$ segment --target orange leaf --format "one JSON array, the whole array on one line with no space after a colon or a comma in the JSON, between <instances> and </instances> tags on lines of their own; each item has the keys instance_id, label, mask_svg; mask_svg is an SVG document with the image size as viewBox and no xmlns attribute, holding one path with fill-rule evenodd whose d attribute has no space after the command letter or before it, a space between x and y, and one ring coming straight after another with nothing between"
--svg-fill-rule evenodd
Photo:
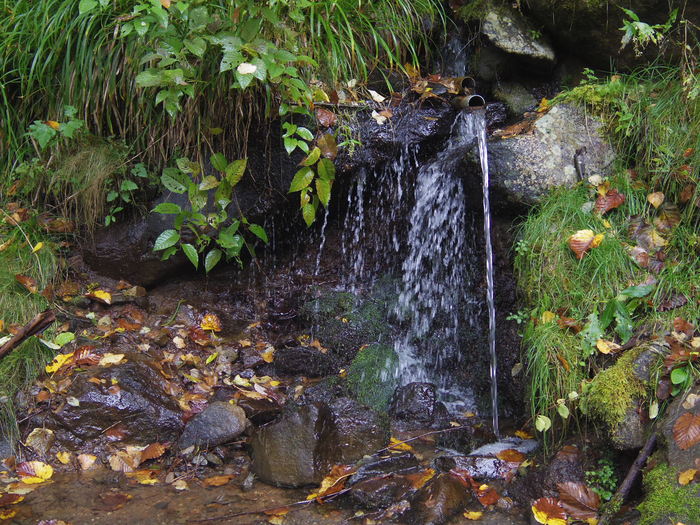
<instances>
[{"instance_id":1,"label":"orange leaf","mask_svg":"<svg viewBox=\"0 0 700 525\"><path fill-rule=\"evenodd\" d=\"M220 475L214 476L202 480L202 484L206 487L217 487L225 485L229 483L233 479L233 475Z\"/></svg>"},{"instance_id":2,"label":"orange leaf","mask_svg":"<svg viewBox=\"0 0 700 525\"><path fill-rule=\"evenodd\" d=\"M141 455L141 462L157 458L161 456L165 453L166 447L160 443L156 442L149 445L143 451Z\"/></svg>"},{"instance_id":3,"label":"orange leaf","mask_svg":"<svg viewBox=\"0 0 700 525\"><path fill-rule=\"evenodd\" d=\"M495 504L500 498L500 496L494 488L488 485L483 485L479 486L476 492L476 496L479 501L482 505L487 506Z\"/></svg>"},{"instance_id":4,"label":"orange leaf","mask_svg":"<svg viewBox=\"0 0 700 525\"><path fill-rule=\"evenodd\" d=\"M620 193L615 189L607 191L606 195L599 196L595 203L594 209L596 213L602 215L613 209L617 208L625 202L625 195Z\"/></svg>"},{"instance_id":5,"label":"orange leaf","mask_svg":"<svg viewBox=\"0 0 700 525\"><path fill-rule=\"evenodd\" d=\"M698 469L689 469L680 473L678 479L678 483L681 485L688 485L692 481L694 481L698 473Z\"/></svg>"},{"instance_id":6,"label":"orange leaf","mask_svg":"<svg viewBox=\"0 0 700 525\"><path fill-rule=\"evenodd\" d=\"M700 415L696 415L691 413L685 413L677 419L673 427L673 435L677 445L682 450L686 450L700 443Z\"/></svg>"},{"instance_id":7,"label":"orange leaf","mask_svg":"<svg viewBox=\"0 0 700 525\"><path fill-rule=\"evenodd\" d=\"M583 259L584 255L590 248L595 236L594 232L591 230L580 230L569 237L568 244L571 249L579 260Z\"/></svg>"},{"instance_id":8,"label":"orange leaf","mask_svg":"<svg viewBox=\"0 0 700 525\"><path fill-rule=\"evenodd\" d=\"M521 463L527 458L524 454L517 450L513 449L506 449L497 453L496 456L497 458L507 462L517 463Z\"/></svg>"},{"instance_id":9,"label":"orange leaf","mask_svg":"<svg viewBox=\"0 0 700 525\"><path fill-rule=\"evenodd\" d=\"M434 469L427 469L424 471L412 474L407 474L406 477L411 483L411 485L414 489L418 490L424 486L426 482L434 477L436 473Z\"/></svg>"},{"instance_id":10,"label":"orange leaf","mask_svg":"<svg viewBox=\"0 0 700 525\"><path fill-rule=\"evenodd\" d=\"M33 294L37 293L38 287L36 280L28 276L20 274L15 275L15 280L20 284L28 291Z\"/></svg>"},{"instance_id":11,"label":"orange leaf","mask_svg":"<svg viewBox=\"0 0 700 525\"><path fill-rule=\"evenodd\" d=\"M17 473L21 479L23 483L30 484L42 483L50 479L53 474L53 468L49 465L40 461L29 461L18 464L16 469Z\"/></svg>"},{"instance_id":12,"label":"orange leaf","mask_svg":"<svg viewBox=\"0 0 700 525\"><path fill-rule=\"evenodd\" d=\"M60 123L56 121L50 120L44 122L46 124L50 127L55 130L58 130L60 127Z\"/></svg>"},{"instance_id":13,"label":"orange leaf","mask_svg":"<svg viewBox=\"0 0 700 525\"><path fill-rule=\"evenodd\" d=\"M515 436L516 436L522 439L532 439L533 437L534 436L527 432L522 430L519 430L515 432Z\"/></svg>"},{"instance_id":14,"label":"orange leaf","mask_svg":"<svg viewBox=\"0 0 700 525\"><path fill-rule=\"evenodd\" d=\"M539 498L531 507L533 514L537 522L547 525L566 525L566 514L564 510L561 506L559 500L552 498Z\"/></svg>"},{"instance_id":15,"label":"orange leaf","mask_svg":"<svg viewBox=\"0 0 700 525\"><path fill-rule=\"evenodd\" d=\"M222 327L220 319L214 314L209 313L204 316L200 325L203 330L211 330L217 332L221 331Z\"/></svg>"}]
</instances>

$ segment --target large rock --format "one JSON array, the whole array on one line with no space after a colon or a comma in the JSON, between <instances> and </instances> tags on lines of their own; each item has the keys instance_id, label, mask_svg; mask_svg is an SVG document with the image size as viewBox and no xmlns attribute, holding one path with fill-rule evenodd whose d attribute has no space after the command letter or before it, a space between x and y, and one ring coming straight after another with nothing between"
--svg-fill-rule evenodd
<instances>
[{"instance_id":1,"label":"large rock","mask_svg":"<svg viewBox=\"0 0 700 525\"><path fill-rule=\"evenodd\" d=\"M539 61L553 64L556 59L554 51L547 41L543 37L536 38L532 36L537 34L532 26L516 11L503 8L490 10L483 19L481 28L482 34L488 38L491 43L506 53L533 61Z\"/></svg>"},{"instance_id":2,"label":"large rock","mask_svg":"<svg viewBox=\"0 0 700 525\"><path fill-rule=\"evenodd\" d=\"M685 428L691 430L678 433L684 436L697 435L697 429L700 424L700 381L684 395L678 396L669 406L660 427L660 439L666 446L666 450L669 466L675 470L680 471L698 468L697 460L700 456L700 440L696 439L694 445L681 447L678 441L674 436L674 428L681 429ZM691 431L694 427L695 432Z\"/></svg>"},{"instance_id":3,"label":"large rock","mask_svg":"<svg viewBox=\"0 0 700 525\"><path fill-rule=\"evenodd\" d=\"M175 399L165 393L165 380L155 367L136 354L127 354L127 363L106 368L102 367L91 368L85 373L76 374L66 393L67 399L74 398L73 404L66 403L56 412L50 411L45 414L44 424L55 431L57 439L66 447L76 449L89 442L96 443L110 438L104 434L110 429L119 426L125 443L144 444L159 442L175 441L183 428L181 412Z\"/></svg>"},{"instance_id":4,"label":"large rock","mask_svg":"<svg viewBox=\"0 0 700 525\"><path fill-rule=\"evenodd\" d=\"M291 406L275 421L257 429L252 437L251 444L253 460L252 469L261 480L278 486L297 487L319 483L333 464L351 463L385 446L388 439L388 424L372 411L347 398L340 398L330 403L312 403L300 406Z\"/></svg>"},{"instance_id":5,"label":"large rock","mask_svg":"<svg viewBox=\"0 0 700 525\"><path fill-rule=\"evenodd\" d=\"M533 123L530 131L512 137L489 142L488 154L492 188L504 195L507 200L514 203L530 205L538 202L550 189L560 186L572 186L578 179L575 163L577 157L584 167L585 175L606 175L614 158L614 152L611 146L600 134L602 125L598 120L586 115L582 110L568 104L559 104Z\"/></svg>"},{"instance_id":6,"label":"large rock","mask_svg":"<svg viewBox=\"0 0 700 525\"><path fill-rule=\"evenodd\" d=\"M211 447L228 442L242 434L249 424L243 408L224 401L210 403L204 411L194 416L187 424L178 442L179 448L184 449L192 446L199 447Z\"/></svg>"},{"instance_id":7,"label":"large rock","mask_svg":"<svg viewBox=\"0 0 700 525\"><path fill-rule=\"evenodd\" d=\"M438 475L422 488L411 502L411 508L408 518L408 523L414 523L424 525L440 525L446 522L473 501L473 496L458 479L451 475L443 473Z\"/></svg>"}]
</instances>

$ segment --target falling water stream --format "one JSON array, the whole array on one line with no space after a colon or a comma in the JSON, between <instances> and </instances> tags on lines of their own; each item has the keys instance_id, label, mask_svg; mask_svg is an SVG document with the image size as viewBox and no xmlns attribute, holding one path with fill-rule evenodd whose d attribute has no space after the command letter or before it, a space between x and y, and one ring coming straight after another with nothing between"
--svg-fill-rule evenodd
<instances>
[{"instance_id":1,"label":"falling water stream","mask_svg":"<svg viewBox=\"0 0 700 525\"><path fill-rule=\"evenodd\" d=\"M373 171L363 170L348 195L348 212L344 222L343 255L349 265L346 286L355 291L360 287L370 288L372 282L389 269L401 270L395 278L398 298L393 313L399 327L399 334L392 342L399 361L393 373L399 385L415 382L431 382L437 386L442 401L452 410L476 410L476 401L463 372L472 350L465 340L465 333L477 334L483 331L481 325L484 297L479 293L482 258L475 228L477 211L469 209L465 195L464 178L459 175L468 153L477 143L483 174L484 237L486 248L486 301L489 317L488 342L489 346L492 407L494 432L498 433L496 374L493 256L491 241L485 118L483 109L462 112L456 119L449 139L443 148L430 162L418 163L415 152L401 151L393 161Z\"/></svg>"}]
</instances>

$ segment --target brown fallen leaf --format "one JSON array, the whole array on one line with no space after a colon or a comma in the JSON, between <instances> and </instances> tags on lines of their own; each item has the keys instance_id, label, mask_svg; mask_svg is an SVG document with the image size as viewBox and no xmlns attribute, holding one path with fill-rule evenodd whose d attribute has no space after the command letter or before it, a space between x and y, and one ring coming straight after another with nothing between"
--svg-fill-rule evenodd
<instances>
[{"instance_id":1,"label":"brown fallen leaf","mask_svg":"<svg viewBox=\"0 0 700 525\"><path fill-rule=\"evenodd\" d=\"M220 332L222 329L221 321L217 315L211 313L207 313L203 318L199 326L204 330L210 330L216 332Z\"/></svg>"},{"instance_id":2,"label":"brown fallen leaf","mask_svg":"<svg viewBox=\"0 0 700 525\"><path fill-rule=\"evenodd\" d=\"M554 498L540 498L534 502L531 508L535 519L537 522L548 525L566 525L566 513L558 500Z\"/></svg>"},{"instance_id":3,"label":"brown fallen leaf","mask_svg":"<svg viewBox=\"0 0 700 525\"><path fill-rule=\"evenodd\" d=\"M595 248L600 245L604 237L604 234L600 234L596 235L592 230L579 230L569 237L568 244L570 248L574 253L578 260L582 260L585 255L591 248Z\"/></svg>"},{"instance_id":4,"label":"brown fallen leaf","mask_svg":"<svg viewBox=\"0 0 700 525\"><path fill-rule=\"evenodd\" d=\"M506 449L497 453L496 456L497 458L507 462L516 463L522 463L526 458L525 454L517 450L513 449Z\"/></svg>"},{"instance_id":5,"label":"brown fallen leaf","mask_svg":"<svg viewBox=\"0 0 700 525\"><path fill-rule=\"evenodd\" d=\"M664 193L660 192L656 192L649 194L647 197L647 201L655 208L659 208L659 207L664 201L665 197Z\"/></svg>"},{"instance_id":6,"label":"brown fallen leaf","mask_svg":"<svg viewBox=\"0 0 700 525\"><path fill-rule=\"evenodd\" d=\"M29 276L20 274L15 275L15 280L20 284L28 291L32 294L36 294L38 291L38 285L36 280Z\"/></svg>"},{"instance_id":7,"label":"brown fallen leaf","mask_svg":"<svg viewBox=\"0 0 700 525\"><path fill-rule=\"evenodd\" d=\"M101 510L112 512L121 508L133 497L129 494L115 491L109 491L98 495L98 498Z\"/></svg>"},{"instance_id":8,"label":"brown fallen leaf","mask_svg":"<svg viewBox=\"0 0 700 525\"><path fill-rule=\"evenodd\" d=\"M29 461L18 464L16 468L16 471L23 483L28 484L33 484L42 483L49 480L53 475L53 468L49 465L40 461Z\"/></svg>"},{"instance_id":9,"label":"brown fallen leaf","mask_svg":"<svg viewBox=\"0 0 700 525\"><path fill-rule=\"evenodd\" d=\"M149 445L142 451L141 456L141 462L161 457L166 451L166 447L162 444L158 442L156 442Z\"/></svg>"},{"instance_id":10,"label":"brown fallen leaf","mask_svg":"<svg viewBox=\"0 0 700 525\"><path fill-rule=\"evenodd\" d=\"M611 189L604 195L599 196L595 203L594 208L595 213L602 215L613 209L617 208L625 202L625 195L620 193L615 189Z\"/></svg>"},{"instance_id":11,"label":"brown fallen leaf","mask_svg":"<svg viewBox=\"0 0 700 525\"><path fill-rule=\"evenodd\" d=\"M571 481L557 484L559 494L560 504L571 517L581 520L586 520L590 518L596 518L600 507L601 501L599 495L592 490L583 483Z\"/></svg>"},{"instance_id":12,"label":"brown fallen leaf","mask_svg":"<svg viewBox=\"0 0 700 525\"><path fill-rule=\"evenodd\" d=\"M482 505L487 506L494 505L500 498L500 496L496 490L492 487L485 484L481 484L475 491L475 495L476 497Z\"/></svg>"},{"instance_id":13,"label":"brown fallen leaf","mask_svg":"<svg viewBox=\"0 0 700 525\"><path fill-rule=\"evenodd\" d=\"M319 123L322 127L329 128L333 127L337 121L337 115L333 112L324 108L316 107L315 112L316 117Z\"/></svg>"},{"instance_id":14,"label":"brown fallen leaf","mask_svg":"<svg viewBox=\"0 0 700 525\"><path fill-rule=\"evenodd\" d=\"M217 487L225 485L229 483L233 479L233 475L216 475L218 476L213 476L202 480L202 484L206 487Z\"/></svg>"},{"instance_id":15,"label":"brown fallen leaf","mask_svg":"<svg viewBox=\"0 0 700 525\"><path fill-rule=\"evenodd\" d=\"M700 415L696 415L692 413L688 412L679 417L673 427L673 434L675 442L681 450L687 450L700 443Z\"/></svg>"}]
</instances>

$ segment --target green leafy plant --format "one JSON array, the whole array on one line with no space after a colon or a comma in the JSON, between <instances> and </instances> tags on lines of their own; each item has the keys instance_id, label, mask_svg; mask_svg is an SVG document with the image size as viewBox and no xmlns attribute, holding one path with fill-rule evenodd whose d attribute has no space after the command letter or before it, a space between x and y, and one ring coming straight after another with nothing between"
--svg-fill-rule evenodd
<instances>
[{"instance_id":1,"label":"green leafy plant","mask_svg":"<svg viewBox=\"0 0 700 525\"><path fill-rule=\"evenodd\" d=\"M64 139L73 139L79 131L84 128L85 122L76 118L77 109L71 105L64 108L64 115L67 119L63 122L51 121L52 120L44 121L35 120L29 127L27 135L36 142L38 152L40 152Z\"/></svg>"},{"instance_id":2,"label":"green leafy plant","mask_svg":"<svg viewBox=\"0 0 700 525\"><path fill-rule=\"evenodd\" d=\"M152 212L174 216L174 228L164 230L155 241L153 251L163 251L162 259L166 260L178 251L182 251L195 268L199 268L200 256L204 256L204 269L208 273L218 264L223 256L227 260L233 259L242 264L241 255L242 247L246 247L252 256L256 256L253 247L245 237L246 231L268 244L268 238L264 228L247 220L243 215L235 219L229 218L228 211L234 197L233 191L244 175L247 164L246 158L229 162L220 152L211 156L211 163L218 175L203 175L200 165L185 158L177 159L177 168L165 168L161 177L162 184L170 191L177 194L187 194L189 207L184 208L174 202L164 202L157 205ZM209 199L213 199L214 210L207 212Z\"/></svg>"},{"instance_id":3,"label":"green leafy plant","mask_svg":"<svg viewBox=\"0 0 700 525\"><path fill-rule=\"evenodd\" d=\"M140 185L137 181L149 183L149 175L143 163L137 163L131 170L131 178L125 178L113 181L112 189L107 192L106 201L110 206L104 221L106 227L117 221L116 215L124 210L125 206L134 204L134 192L140 189Z\"/></svg>"},{"instance_id":4,"label":"green leafy plant","mask_svg":"<svg viewBox=\"0 0 700 525\"><path fill-rule=\"evenodd\" d=\"M653 44L657 45L663 40L664 36L671 28L678 16L678 10L674 9L669 15L668 20L663 24L650 25L641 21L635 12L621 7L624 12L630 19L623 20L623 26L619 29L624 32L621 42L621 48L625 47L632 41L636 55L641 55L642 50L649 44Z\"/></svg>"},{"instance_id":5,"label":"green leafy plant","mask_svg":"<svg viewBox=\"0 0 700 525\"><path fill-rule=\"evenodd\" d=\"M605 501L609 501L612 497L617 487L618 481L612 461L606 458L603 458L598 461L598 469L584 472L587 485Z\"/></svg>"}]
</instances>

